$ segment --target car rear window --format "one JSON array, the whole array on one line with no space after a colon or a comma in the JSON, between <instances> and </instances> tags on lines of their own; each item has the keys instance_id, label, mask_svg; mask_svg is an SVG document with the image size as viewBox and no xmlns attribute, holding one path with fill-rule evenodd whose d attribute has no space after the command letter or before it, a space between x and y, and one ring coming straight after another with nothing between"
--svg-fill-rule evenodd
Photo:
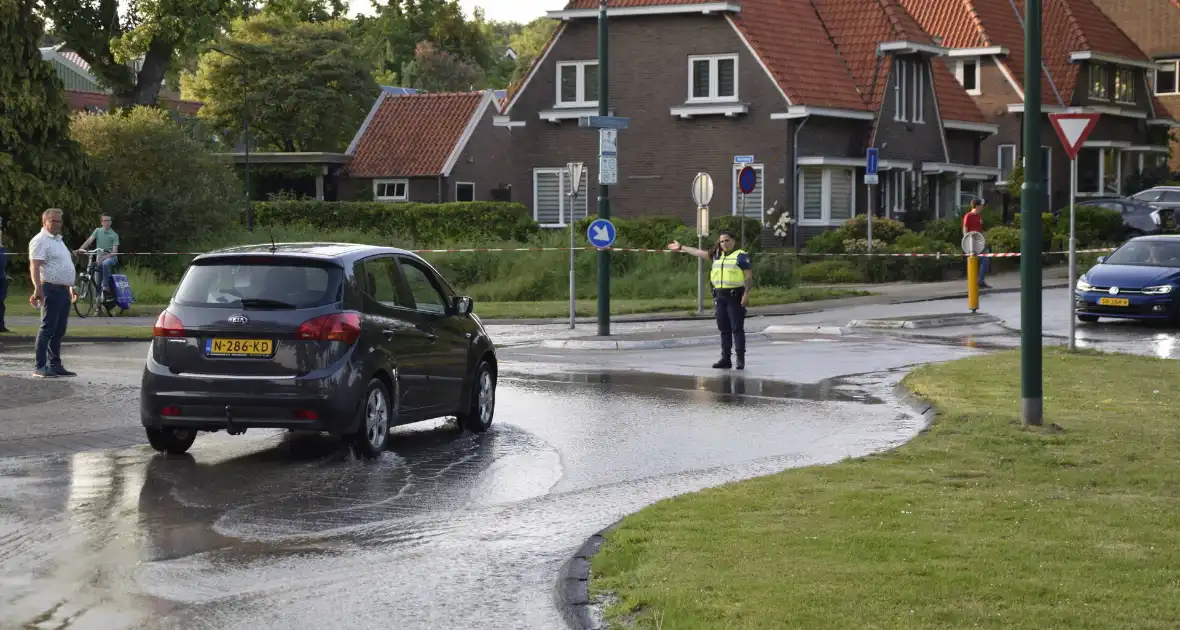
<instances>
[{"instance_id":1,"label":"car rear window","mask_svg":"<svg viewBox=\"0 0 1180 630\"><path fill-rule=\"evenodd\" d=\"M279 261L266 258L260 260L247 258L243 259L213 259L198 261L191 266L180 283L174 301L179 305L236 308L255 306L259 308L314 308L331 304L339 300L343 272L340 267L321 261L300 259Z\"/></svg>"}]
</instances>

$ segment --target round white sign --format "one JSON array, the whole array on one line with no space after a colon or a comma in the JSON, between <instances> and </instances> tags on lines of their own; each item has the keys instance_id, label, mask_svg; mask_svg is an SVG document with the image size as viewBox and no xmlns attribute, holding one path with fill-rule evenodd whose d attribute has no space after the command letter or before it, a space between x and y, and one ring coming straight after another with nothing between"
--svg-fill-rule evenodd
<instances>
[{"instance_id":1,"label":"round white sign","mask_svg":"<svg viewBox=\"0 0 1180 630\"><path fill-rule=\"evenodd\" d=\"M973 231L964 235L961 245L965 254L970 255L978 255L982 253L986 246L986 241L983 233Z\"/></svg>"},{"instance_id":2,"label":"round white sign","mask_svg":"<svg viewBox=\"0 0 1180 630\"><path fill-rule=\"evenodd\" d=\"M711 201L714 191L714 185L711 176L702 172L695 177L692 186L692 193L694 201L698 207L708 206Z\"/></svg>"}]
</instances>

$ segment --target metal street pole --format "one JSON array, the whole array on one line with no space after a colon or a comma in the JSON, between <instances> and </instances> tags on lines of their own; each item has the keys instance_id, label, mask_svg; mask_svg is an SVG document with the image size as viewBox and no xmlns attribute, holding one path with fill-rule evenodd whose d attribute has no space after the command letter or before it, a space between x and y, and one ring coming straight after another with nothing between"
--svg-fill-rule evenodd
<instances>
[{"instance_id":1,"label":"metal street pole","mask_svg":"<svg viewBox=\"0 0 1180 630\"><path fill-rule=\"evenodd\" d=\"M1068 335L1068 349L1071 353L1076 350L1075 335L1076 326L1075 307L1076 268L1075 209L1077 182L1077 162L1075 158L1070 160L1071 166L1071 177L1070 200L1069 204L1070 212L1069 257L1069 282L1067 291L1069 303L1068 316L1069 320Z\"/></svg>"},{"instance_id":2,"label":"metal street pole","mask_svg":"<svg viewBox=\"0 0 1180 630\"><path fill-rule=\"evenodd\" d=\"M868 253L872 254L873 244L873 238L872 231L873 221L876 209L876 198L873 192L873 188L872 184L866 185L867 191L868 211L866 219L867 223L866 227L867 231L867 243Z\"/></svg>"},{"instance_id":3,"label":"metal street pole","mask_svg":"<svg viewBox=\"0 0 1180 630\"><path fill-rule=\"evenodd\" d=\"M703 259L697 256L697 311L698 315L703 314ZM698 249L703 249L703 237L698 233Z\"/></svg>"},{"instance_id":4,"label":"metal street pole","mask_svg":"<svg viewBox=\"0 0 1180 630\"><path fill-rule=\"evenodd\" d=\"M599 0L597 53L598 57L598 112L601 117L609 115L608 101L609 71L607 0ZM603 248L598 252L597 269L597 324L599 336L610 336L610 249ZM597 213L599 218L609 220L610 216L609 186L600 183Z\"/></svg>"},{"instance_id":5,"label":"metal street pole","mask_svg":"<svg viewBox=\"0 0 1180 630\"><path fill-rule=\"evenodd\" d=\"M245 145L245 178L246 200L246 214L247 228L248 232L252 232L253 223L252 210L252 204L250 182L250 143L248 89L248 80L247 67L245 61L238 58L242 62L243 70L243 110Z\"/></svg>"},{"instance_id":6,"label":"metal street pole","mask_svg":"<svg viewBox=\"0 0 1180 630\"><path fill-rule=\"evenodd\" d=\"M1042 272L1041 268L1042 238L1042 190L1041 138L1042 0L1027 0L1025 9L1025 66L1024 90L1025 98L1022 147L1024 166L1024 180L1021 197L1022 252L1021 261L1021 417L1025 425L1041 426L1043 417L1042 328Z\"/></svg>"},{"instance_id":7,"label":"metal street pole","mask_svg":"<svg viewBox=\"0 0 1180 630\"><path fill-rule=\"evenodd\" d=\"M575 239L574 234L575 222L573 218L573 211L572 207L576 205L577 191L575 190L571 195L571 209L569 217L569 245L570 249L569 256L569 289L570 301L569 324L570 331L575 329L575 315L576 311L575 306L576 295L575 290Z\"/></svg>"}]
</instances>

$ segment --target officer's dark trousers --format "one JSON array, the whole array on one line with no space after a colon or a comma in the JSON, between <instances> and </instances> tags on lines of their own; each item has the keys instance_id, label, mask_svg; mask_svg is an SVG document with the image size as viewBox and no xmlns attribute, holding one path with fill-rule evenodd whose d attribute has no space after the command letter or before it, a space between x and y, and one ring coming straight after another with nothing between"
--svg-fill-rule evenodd
<instances>
[{"instance_id":1,"label":"officer's dark trousers","mask_svg":"<svg viewBox=\"0 0 1180 630\"><path fill-rule=\"evenodd\" d=\"M740 304L744 288L726 290L714 289L715 315L721 338L722 356L729 356L734 349L740 355L744 355L746 347L745 342L744 321L747 310Z\"/></svg>"}]
</instances>

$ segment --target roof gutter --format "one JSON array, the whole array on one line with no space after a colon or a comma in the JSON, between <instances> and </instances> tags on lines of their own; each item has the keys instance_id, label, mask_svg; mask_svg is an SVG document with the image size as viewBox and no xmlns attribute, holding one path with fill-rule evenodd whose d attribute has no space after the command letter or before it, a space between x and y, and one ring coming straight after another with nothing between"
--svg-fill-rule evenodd
<instances>
[{"instance_id":1,"label":"roof gutter","mask_svg":"<svg viewBox=\"0 0 1180 630\"><path fill-rule=\"evenodd\" d=\"M1070 61L1075 63L1081 61L1103 62L1139 68L1149 70L1154 70L1159 67L1159 63L1148 60L1136 59L1123 56L1109 54L1088 50L1071 52L1069 56Z\"/></svg>"}]
</instances>

